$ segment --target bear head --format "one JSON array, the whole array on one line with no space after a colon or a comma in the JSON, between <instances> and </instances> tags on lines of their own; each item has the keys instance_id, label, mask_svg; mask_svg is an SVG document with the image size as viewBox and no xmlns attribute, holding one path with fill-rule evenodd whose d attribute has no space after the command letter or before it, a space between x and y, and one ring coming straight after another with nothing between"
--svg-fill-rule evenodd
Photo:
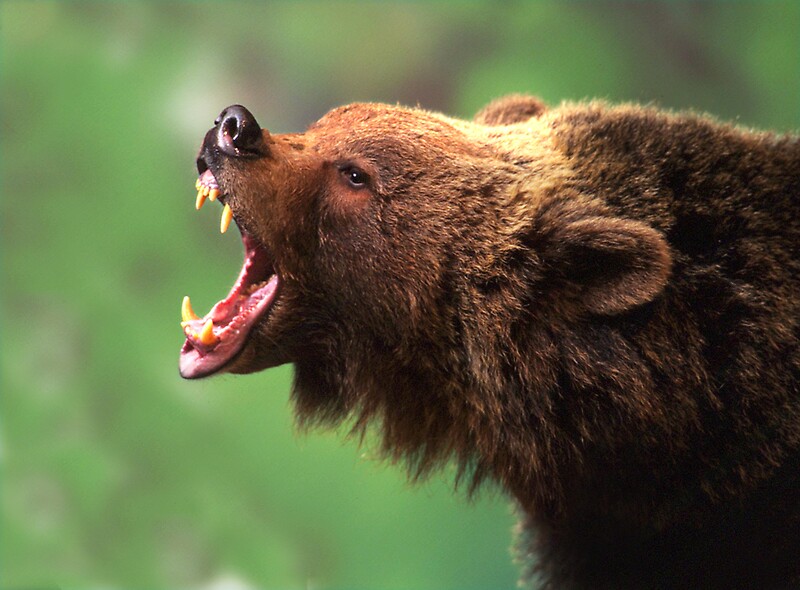
<instances>
[{"instance_id":1,"label":"bear head","mask_svg":"<svg viewBox=\"0 0 800 590\"><path fill-rule=\"evenodd\" d=\"M650 301L662 290L670 271L670 252L661 234L644 223L611 215L603 203L571 186L568 164L553 146L555 140L540 101L518 96L491 103L471 123L420 110L377 104L354 104L333 110L303 133L278 135L261 128L248 110L238 105L226 108L206 135L198 157L198 208L208 195L224 204L223 230L232 219L241 230L246 263L231 292L203 318L196 317L185 299L180 371L186 379L220 372L247 373L289 362L295 363L294 397L301 421L335 423L353 413L362 427L372 417L380 418L386 449L423 467L454 452L466 460L470 450L503 435L493 432L482 443L471 439L483 430L475 423L501 411L503 392L520 386L520 380L554 379L545 350L537 350L532 323L568 322L586 315L613 315ZM515 362L515 357L535 358L539 355L543 363Z\"/></svg>"}]
</instances>

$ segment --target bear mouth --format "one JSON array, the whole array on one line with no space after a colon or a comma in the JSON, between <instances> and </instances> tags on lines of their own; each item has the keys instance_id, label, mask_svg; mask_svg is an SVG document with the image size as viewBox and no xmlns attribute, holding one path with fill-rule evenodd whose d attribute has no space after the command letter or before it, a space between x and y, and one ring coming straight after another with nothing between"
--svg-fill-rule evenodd
<instances>
[{"instance_id":1,"label":"bear mouth","mask_svg":"<svg viewBox=\"0 0 800 590\"><path fill-rule=\"evenodd\" d=\"M192 379L208 376L221 370L233 361L244 348L252 329L267 312L276 298L280 279L274 269L270 254L255 238L240 228L244 251L244 260L240 274L226 297L215 304L205 316L199 317L193 312L189 296L183 298L181 326L186 338L180 353L180 373L183 378ZM212 172L207 168L199 177L196 186L198 192L196 208L200 209L206 200L219 200L224 205L220 228L224 234L233 219L233 214Z\"/></svg>"}]
</instances>

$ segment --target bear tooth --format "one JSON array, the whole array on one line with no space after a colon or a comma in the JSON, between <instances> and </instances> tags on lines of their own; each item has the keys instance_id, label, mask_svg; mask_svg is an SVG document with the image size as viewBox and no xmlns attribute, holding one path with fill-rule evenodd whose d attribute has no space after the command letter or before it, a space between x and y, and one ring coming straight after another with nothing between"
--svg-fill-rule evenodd
<instances>
[{"instance_id":1,"label":"bear tooth","mask_svg":"<svg viewBox=\"0 0 800 590\"><path fill-rule=\"evenodd\" d=\"M192 309L190 300L189 296L185 296L182 302L182 306L181 310L183 322L188 322L192 320L200 319L195 313Z\"/></svg>"},{"instance_id":2,"label":"bear tooth","mask_svg":"<svg viewBox=\"0 0 800 590\"><path fill-rule=\"evenodd\" d=\"M213 333L213 321L209 318L203 327L201 331L198 336L199 341L204 345L209 346L215 344L218 340L217 336Z\"/></svg>"},{"instance_id":3,"label":"bear tooth","mask_svg":"<svg viewBox=\"0 0 800 590\"><path fill-rule=\"evenodd\" d=\"M202 191L198 191L195 206L196 206L196 210L200 210L205 202L206 198Z\"/></svg>"},{"instance_id":4,"label":"bear tooth","mask_svg":"<svg viewBox=\"0 0 800 590\"><path fill-rule=\"evenodd\" d=\"M199 177L196 181L195 187L198 191L201 189L202 185Z\"/></svg>"},{"instance_id":5,"label":"bear tooth","mask_svg":"<svg viewBox=\"0 0 800 590\"><path fill-rule=\"evenodd\" d=\"M217 199L220 193L220 191L219 190L215 188L211 188L209 191L208 196L209 200L213 202Z\"/></svg>"},{"instance_id":6,"label":"bear tooth","mask_svg":"<svg viewBox=\"0 0 800 590\"><path fill-rule=\"evenodd\" d=\"M229 205L226 203L223 210L220 225L220 229L221 233L225 233L230 225L232 218L232 211Z\"/></svg>"}]
</instances>

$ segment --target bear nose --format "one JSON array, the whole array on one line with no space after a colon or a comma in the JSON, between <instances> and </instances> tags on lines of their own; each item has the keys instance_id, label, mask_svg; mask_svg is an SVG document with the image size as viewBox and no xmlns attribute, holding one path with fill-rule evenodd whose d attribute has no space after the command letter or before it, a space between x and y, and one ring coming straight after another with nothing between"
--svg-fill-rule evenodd
<instances>
[{"instance_id":1,"label":"bear nose","mask_svg":"<svg viewBox=\"0 0 800 590\"><path fill-rule=\"evenodd\" d=\"M260 154L263 150L263 144L262 131L254 116L244 107L240 105L232 105L223 110L215 121L216 130L216 142L219 149L229 155L234 156Z\"/></svg>"}]
</instances>

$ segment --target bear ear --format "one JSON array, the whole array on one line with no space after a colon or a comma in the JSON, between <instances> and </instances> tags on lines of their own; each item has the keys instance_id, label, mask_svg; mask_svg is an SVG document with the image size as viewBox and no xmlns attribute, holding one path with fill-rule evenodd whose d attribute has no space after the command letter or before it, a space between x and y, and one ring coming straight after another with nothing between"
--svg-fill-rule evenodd
<instances>
[{"instance_id":1,"label":"bear ear","mask_svg":"<svg viewBox=\"0 0 800 590\"><path fill-rule=\"evenodd\" d=\"M581 308L591 313L613 315L649 302L662 292L671 271L671 257L669 247L662 234L646 224L637 221L598 216L571 221L554 232L544 254L553 279L564 281L568 292L575 295Z\"/></svg>"},{"instance_id":2,"label":"bear ear","mask_svg":"<svg viewBox=\"0 0 800 590\"><path fill-rule=\"evenodd\" d=\"M474 122L491 126L506 125L523 122L533 117L537 117L546 110L545 104L538 98L527 95L513 94L493 101L475 115Z\"/></svg>"}]
</instances>

